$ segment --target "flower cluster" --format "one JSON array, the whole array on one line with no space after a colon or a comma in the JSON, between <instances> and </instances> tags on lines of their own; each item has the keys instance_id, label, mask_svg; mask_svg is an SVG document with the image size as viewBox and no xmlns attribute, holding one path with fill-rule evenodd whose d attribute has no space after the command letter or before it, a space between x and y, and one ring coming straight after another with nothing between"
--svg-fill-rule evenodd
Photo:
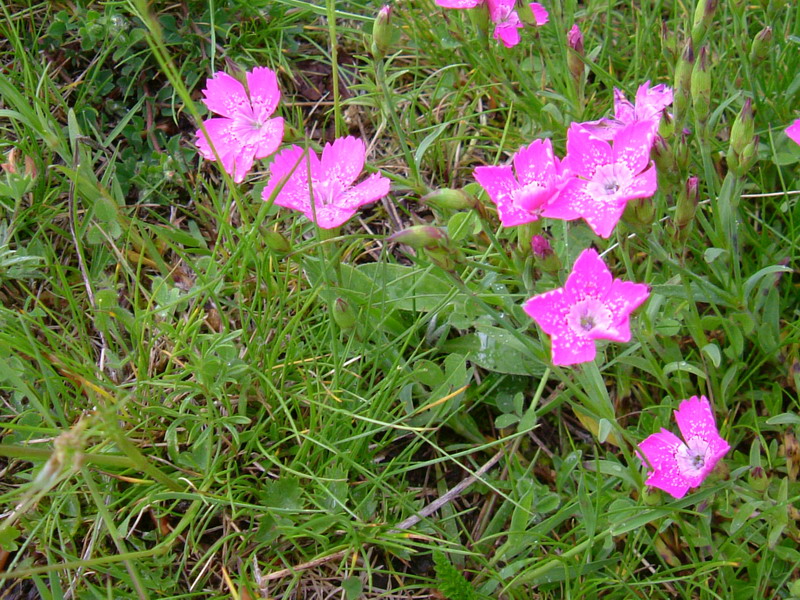
<instances>
[{"instance_id":1,"label":"flower cluster","mask_svg":"<svg viewBox=\"0 0 800 600\"><path fill-rule=\"evenodd\" d=\"M517 45L520 40L519 30L525 26L516 8L516 0L436 0L436 4L444 8L471 9L485 4L488 9L489 18L494 25L493 37L509 48ZM549 20L549 15L546 9L539 3L533 2L528 4L536 26L545 25Z\"/></svg>"},{"instance_id":2,"label":"flower cluster","mask_svg":"<svg viewBox=\"0 0 800 600\"><path fill-rule=\"evenodd\" d=\"M389 193L390 180L376 173L354 186L364 167L366 149L362 140L345 136L324 147L321 159L313 152L293 145L275 156L270 166L271 177L263 192L264 201L274 199L275 204L300 211L321 227L328 229L340 226L352 217L360 206L377 200ZM280 97L276 74L268 68L258 67L246 73L248 92L239 81L224 72L218 72L207 81L204 102L211 111L221 116L207 119L196 133L198 150L205 159L214 160L218 157L223 169L239 184L252 167L255 159L265 158L275 153L283 140L283 118L269 118L277 107Z\"/></svg>"}]
</instances>

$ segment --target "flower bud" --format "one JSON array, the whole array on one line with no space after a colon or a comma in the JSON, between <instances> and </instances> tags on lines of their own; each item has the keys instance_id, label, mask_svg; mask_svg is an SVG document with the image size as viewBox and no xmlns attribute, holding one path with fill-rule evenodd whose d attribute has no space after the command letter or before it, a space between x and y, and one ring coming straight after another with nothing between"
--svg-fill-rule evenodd
<instances>
[{"instance_id":1,"label":"flower bud","mask_svg":"<svg viewBox=\"0 0 800 600\"><path fill-rule=\"evenodd\" d=\"M674 93L674 99L673 104L676 122L682 123L685 120L690 100L691 80L695 59L692 41L688 40L684 48L684 50L675 68Z\"/></svg>"},{"instance_id":2,"label":"flower bud","mask_svg":"<svg viewBox=\"0 0 800 600\"><path fill-rule=\"evenodd\" d=\"M718 0L699 0L695 12L693 25L691 35L694 45L699 45L705 37L709 27L712 21L718 5Z\"/></svg>"},{"instance_id":3,"label":"flower bud","mask_svg":"<svg viewBox=\"0 0 800 600\"><path fill-rule=\"evenodd\" d=\"M349 302L340 297L337 297L332 304L331 311L333 318L337 325L343 330L349 330L356 326L357 318L356 314Z\"/></svg>"},{"instance_id":4,"label":"flower bud","mask_svg":"<svg viewBox=\"0 0 800 600\"><path fill-rule=\"evenodd\" d=\"M753 466L748 473L748 482L751 488L752 489L757 492L763 492L767 490L772 480L761 466Z\"/></svg>"},{"instance_id":5,"label":"flower bud","mask_svg":"<svg viewBox=\"0 0 800 600\"><path fill-rule=\"evenodd\" d=\"M675 129L675 121L672 114L665 108L661 114L661 119L659 123L658 134L664 139L668 139L673 136Z\"/></svg>"},{"instance_id":6,"label":"flower bud","mask_svg":"<svg viewBox=\"0 0 800 600\"><path fill-rule=\"evenodd\" d=\"M677 36L674 30L668 27L667 21L662 21L661 36L661 45L662 53L666 59L672 63L675 61L678 55L677 40Z\"/></svg>"},{"instance_id":7,"label":"flower bud","mask_svg":"<svg viewBox=\"0 0 800 600\"><path fill-rule=\"evenodd\" d=\"M275 252L283 254L290 252L291 248L291 245L288 239L282 234L276 231L269 230L264 233L264 241L268 248Z\"/></svg>"},{"instance_id":8,"label":"flower bud","mask_svg":"<svg viewBox=\"0 0 800 600\"><path fill-rule=\"evenodd\" d=\"M417 249L422 248L434 248L446 245L449 241L446 235L442 230L432 226L420 225L415 225L393 234L387 238L388 241L402 243Z\"/></svg>"},{"instance_id":9,"label":"flower bud","mask_svg":"<svg viewBox=\"0 0 800 600\"><path fill-rule=\"evenodd\" d=\"M574 24L567 35L567 40L569 49L567 58L568 68L574 80L579 84L582 79L585 67L582 59L585 55L583 35L577 24Z\"/></svg>"},{"instance_id":10,"label":"flower bud","mask_svg":"<svg viewBox=\"0 0 800 600\"><path fill-rule=\"evenodd\" d=\"M676 228L680 230L684 229L691 223L694 218L699 201L699 179L695 176L691 176L687 180L685 185L678 196L674 220Z\"/></svg>"},{"instance_id":11,"label":"flower bud","mask_svg":"<svg viewBox=\"0 0 800 600\"><path fill-rule=\"evenodd\" d=\"M382 59L385 55L390 46L392 34L391 27L391 7L385 4L379 11L373 25L372 41L371 50L373 57L378 60Z\"/></svg>"},{"instance_id":12,"label":"flower bud","mask_svg":"<svg viewBox=\"0 0 800 600\"><path fill-rule=\"evenodd\" d=\"M642 491L642 499L644 504L648 506L658 506L663 503L661 490L652 486L645 485Z\"/></svg>"},{"instance_id":13,"label":"flower bud","mask_svg":"<svg viewBox=\"0 0 800 600\"><path fill-rule=\"evenodd\" d=\"M421 198L421 202L443 209L451 209L456 210L476 208L478 202L474 197L459 189L443 188L429 193Z\"/></svg>"},{"instance_id":14,"label":"flower bud","mask_svg":"<svg viewBox=\"0 0 800 600\"><path fill-rule=\"evenodd\" d=\"M745 147L752 142L754 134L754 122L752 106L752 101L747 98L740 112L736 118L731 128L730 139L730 146L737 155L741 155Z\"/></svg>"},{"instance_id":15,"label":"flower bud","mask_svg":"<svg viewBox=\"0 0 800 600\"><path fill-rule=\"evenodd\" d=\"M653 144L651 151L651 156L655 162L657 167L658 173L669 173L673 172L675 167L674 156L671 148L662 135L656 135Z\"/></svg>"},{"instance_id":16,"label":"flower bud","mask_svg":"<svg viewBox=\"0 0 800 600\"><path fill-rule=\"evenodd\" d=\"M537 265L544 271L550 273L557 273L561 267L561 262L559 258L553 250L551 245L547 239L541 235L534 235L531 239L531 249Z\"/></svg>"},{"instance_id":17,"label":"flower bud","mask_svg":"<svg viewBox=\"0 0 800 600\"><path fill-rule=\"evenodd\" d=\"M749 58L752 65L755 66L759 64L765 60L772 45L773 35L773 27L767 26L758 33L755 37L752 44Z\"/></svg>"},{"instance_id":18,"label":"flower bud","mask_svg":"<svg viewBox=\"0 0 800 600\"><path fill-rule=\"evenodd\" d=\"M684 172L687 170L689 162L689 138L692 134L691 130L687 128L684 128L675 145L674 154L676 164L680 171Z\"/></svg>"},{"instance_id":19,"label":"flower bud","mask_svg":"<svg viewBox=\"0 0 800 600\"><path fill-rule=\"evenodd\" d=\"M711 92L711 81L709 63L709 55L708 45L703 45L700 50L691 75L691 92L693 108L697 119L701 124L706 124L710 110Z\"/></svg>"},{"instance_id":20,"label":"flower bud","mask_svg":"<svg viewBox=\"0 0 800 600\"><path fill-rule=\"evenodd\" d=\"M464 263L464 256L462 250L452 247L442 246L440 247L425 247L424 251L429 260L444 270L449 271L454 271L457 264Z\"/></svg>"}]
</instances>

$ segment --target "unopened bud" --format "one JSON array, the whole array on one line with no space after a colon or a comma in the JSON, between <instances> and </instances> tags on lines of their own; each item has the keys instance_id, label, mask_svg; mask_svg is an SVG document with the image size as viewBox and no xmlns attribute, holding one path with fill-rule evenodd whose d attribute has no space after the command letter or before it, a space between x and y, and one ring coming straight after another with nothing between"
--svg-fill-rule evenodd
<instances>
[{"instance_id":1,"label":"unopened bud","mask_svg":"<svg viewBox=\"0 0 800 600\"><path fill-rule=\"evenodd\" d=\"M673 103L676 120L681 124L686 117L690 101L691 80L695 59L692 41L688 40L675 69L675 73L674 98Z\"/></svg>"},{"instance_id":2,"label":"unopened bud","mask_svg":"<svg viewBox=\"0 0 800 600\"><path fill-rule=\"evenodd\" d=\"M446 235L442 230L432 226L420 225L415 225L400 231L388 237L388 241L402 243L417 249L422 248L433 248L442 246L447 244L449 240Z\"/></svg>"},{"instance_id":3,"label":"unopened bud","mask_svg":"<svg viewBox=\"0 0 800 600\"><path fill-rule=\"evenodd\" d=\"M747 98L740 112L737 116L731 128L730 139L730 147L740 156L743 152L745 147L752 142L754 134L754 122L751 98Z\"/></svg>"},{"instance_id":4,"label":"unopened bud","mask_svg":"<svg viewBox=\"0 0 800 600\"><path fill-rule=\"evenodd\" d=\"M675 161L680 171L685 172L688 167L690 154L689 151L689 139L692 134L691 130L687 128L684 128L681 133L676 142L674 151Z\"/></svg>"},{"instance_id":5,"label":"unopened bud","mask_svg":"<svg viewBox=\"0 0 800 600\"><path fill-rule=\"evenodd\" d=\"M751 64L755 66L763 62L766 58L772 45L773 35L773 27L767 26L758 33L753 40L749 57Z\"/></svg>"},{"instance_id":6,"label":"unopened bud","mask_svg":"<svg viewBox=\"0 0 800 600\"><path fill-rule=\"evenodd\" d=\"M574 24L567 35L568 48L569 48L567 60L569 70L574 80L579 83L582 79L585 67L582 59L585 54L583 35L577 24Z\"/></svg>"},{"instance_id":7,"label":"unopened bud","mask_svg":"<svg viewBox=\"0 0 800 600\"><path fill-rule=\"evenodd\" d=\"M771 479L760 465L752 467L748 473L748 482L752 490L759 492L763 492L767 490L770 484Z\"/></svg>"},{"instance_id":8,"label":"unopened bud","mask_svg":"<svg viewBox=\"0 0 800 600\"><path fill-rule=\"evenodd\" d=\"M699 201L699 180L697 176L692 176L687 179L685 186L678 195L675 216L675 225L679 230L685 228L691 223L694 218Z\"/></svg>"},{"instance_id":9,"label":"unopened bud","mask_svg":"<svg viewBox=\"0 0 800 600\"><path fill-rule=\"evenodd\" d=\"M663 109L661 115L661 119L659 123L658 133L662 138L667 139L671 138L673 136L675 129L675 121L671 113L667 109Z\"/></svg>"},{"instance_id":10,"label":"unopened bud","mask_svg":"<svg viewBox=\"0 0 800 600\"><path fill-rule=\"evenodd\" d=\"M331 311L334 320L339 327L343 330L350 330L356 325L357 317L355 312L349 302L342 298L339 297L334 300Z\"/></svg>"},{"instance_id":11,"label":"unopened bud","mask_svg":"<svg viewBox=\"0 0 800 600\"><path fill-rule=\"evenodd\" d=\"M269 230L264 233L264 241L268 248L276 252L284 254L289 252L291 249L291 245L288 239L282 234L276 231Z\"/></svg>"},{"instance_id":12,"label":"unopened bud","mask_svg":"<svg viewBox=\"0 0 800 600\"><path fill-rule=\"evenodd\" d=\"M662 504L662 495L659 489L649 485L645 485L642 491L642 500L645 505L650 506L657 506Z\"/></svg>"},{"instance_id":13,"label":"unopened bud","mask_svg":"<svg viewBox=\"0 0 800 600\"><path fill-rule=\"evenodd\" d=\"M696 46L702 42L712 21L718 5L718 0L699 0L695 12L693 26L691 34L693 42Z\"/></svg>"},{"instance_id":14,"label":"unopened bud","mask_svg":"<svg viewBox=\"0 0 800 600\"><path fill-rule=\"evenodd\" d=\"M673 153L671 148L664 138L660 135L656 135L653 144L651 151L651 155L657 166L658 173L671 173L674 169L675 166Z\"/></svg>"},{"instance_id":15,"label":"unopened bud","mask_svg":"<svg viewBox=\"0 0 800 600\"><path fill-rule=\"evenodd\" d=\"M740 167L742 171L741 175L745 175L750 170L757 159L757 155L759 139L759 136L754 136L753 141L746 146L739 157Z\"/></svg>"},{"instance_id":16,"label":"unopened bud","mask_svg":"<svg viewBox=\"0 0 800 600\"><path fill-rule=\"evenodd\" d=\"M472 196L459 189L447 188L443 188L429 193L421 198L421 202L431 205L438 208L459 210L477 207L477 200Z\"/></svg>"},{"instance_id":17,"label":"unopened bud","mask_svg":"<svg viewBox=\"0 0 800 600\"><path fill-rule=\"evenodd\" d=\"M701 123L706 124L710 110L711 90L711 83L709 54L708 45L703 45L700 50L691 75L691 93L693 106L696 118Z\"/></svg>"},{"instance_id":18,"label":"unopened bud","mask_svg":"<svg viewBox=\"0 0 800 600\"><path fill-rule=\"evenodd\" d=\"M673 29L668 26L667 21L662 21L661 36L661 45L662 53L667 60L673 63L677 57L678 53L677 44L677 36L674 29Z\"/></svg>"},{"instance_id":19,"label":"unopened bud","mask_svg":"<svg viewBox=\"0 0 800 600\"><path fill-rule=\"evenodd\" d=\"M561 262L548 240L543 235L534 235L531 239L531 249L537 265L544 271L550 273L555 273L559 271L561 267Z\"/></svg>"},{"instance_id":20,"label":"unopened bud","mask_svg":"<svg viewBox=\"0 0 800 600\"><path fill-rule=\"evenodd\" d=\"M438 247L428 247L424 248L425 254L434 264L447 271L454 271L456 266L464 262L464 256L462 251L457 248L444 246Z\"/></svg>"},{"instance_id":21,"label":"unopened bud","mask_svg":"<svg viewBox=\"0 0 800 600\"><path fill-rule=\"evenodd\" d=\"M390 46L392 34L391 27L391 7L385 4L379 11L373 25L371 52L374 58L379 60L383 58Z\"/></svg>"}]
</instances>

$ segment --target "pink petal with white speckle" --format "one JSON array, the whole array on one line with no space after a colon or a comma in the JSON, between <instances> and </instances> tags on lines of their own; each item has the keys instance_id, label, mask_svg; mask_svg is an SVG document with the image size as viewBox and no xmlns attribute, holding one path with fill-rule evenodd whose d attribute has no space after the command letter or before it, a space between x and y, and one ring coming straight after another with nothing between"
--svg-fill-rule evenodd
<instances>
[{"instance_id":1,"label":"pink petal with white speckle","mask_svg":"<svg viewBox=\"0 0 800 600\"><path fill-rule=\"evenodd\" d=\"M676 498L681 498L685 496L691 486L686 477L680 472L676 458L676 454L679 448L684 445L682 441L670 431L663 429L659 432L651 435L639 444L639 449L650 464L649 468L653 469L645 483L651 486L664 490Z\"/></svg>"},{"instance_id":2,"label":"pink petal with white speckle","mask_svg":"<svg viewBox=\"0 0 800 600\"><path fill-rule=\"evenodd\" d=\"M555 334L551 336L551 350L553 365L566 366L588 362L594 360L596 356L596 348L594 340L588 337L580 337L573 335Z\"/></svg>"},{"instance_id":3,"label":"pink petal with white speckle","mask_svg":"<svg viewBox=\"0 0 800 600\"><path fill-rule=\"evenodd\" d=\"M613 163L611 145L597 138L579 124L573 123L568 130L567 139L567 155L562 164L563 168L568 169L571 173L588 179L592 177L598 166Z\"/></svg>"},{"instance_id":4,"label":"pink petal with white speckle","mask_svg":"<svg viewBox=\"0 0 800 600\"><path fill-rule=\"evenodd\" d=\"M709 444L710 455L713 460L707 461L707 472L711 471L716 463L730 448L729 444L719 435L712 410L708 399L704 396L695 396L683 401L675 412L675 418L682 435L687 441L697 436Z\"/></svg>"},{"instance_id":5,"label":"pink petal with white speckle","mask_svg":"<svg viewBox=\"0 0 800 600\"><path fill-rule=\"evenodd\" d=\"M537 139L530 144L519 149L513 160L515 171L519 180L522 185L536 182L548 187L555 181L558 173L558 160L554 155L550 139Z\"/></svg>"},{"instance_id":6,"label":"pink petal with white speckle","mask_svg":"<svg viewBox=\"0 0 800 600\"><path fill-rule=\"evenodd\" d=\"M250 98L254 115L256 120L263 122L275 111L280 99L280 92L278 86L276 74L271 69L263 67L257 67L247 73L247 80Z\"/></svg>"},{"instance_id":7,"label":"pink petal with white speckle","mask_svg":"<svg viewBox=\"0 0 800 600\"><path fill-rule=\"evenodd\" d=\"M571 294L567 294L564 288L558 288L533 297L526 301L522 308L548 335L552 335L562 330L565 326L566 315L570 305L574 300Z\"/></svg>"},{"instance_id":8,"label":"pink petal with white speckle","mask_svg":"<svg viewBox=\"0 0 800 600\"><path fill-rule=\"evenodd\" d=\"M615 87L613 92L614 98L614 110L615 118L626 123L630 123L636 120L634 105L627 99L623 91Z\"/></svg>"},{"instance_id":9,"label":"pink petal with white speckle","mask_svg":"<svg viewBox=\"0 0 800 600\"><path fill-rule=\"evenodd\" d=\"M363 140L350 136L334 140L333 144L328 143L323 147L320 178L336 181L343 190L352 185L363 169L366 149Z\"/></svg>"},{"instance_id":10,"label":"pink petal with white speckle","mask_svg":"<svg viewBox=\"0 0 800 600\"><path fill-rule=\"evenodd\" d=\"M362 182L346 191L337 199L336 204L345 208L354 210L361 206L378 200L388 194L390 190L390 182L388 178L384 177L378 173L374 173Z\"/></svg>"},{"instance_id":11,"label":"pink petal with white speckle","mask_svg":"<svg viewBox=\"0 0 800 600\"><path fill-rule=\"evenodd\" d=\"M615 135L613 148L614 162L625 164L632 174L637 174L644 170L650 161L650 153L653 143L655 133L651 123L646 121L637 121L626 126Z\"/></svg>"},{"instance_id":12,"label":"pink petal with white speckle","mask_svg":"<svg viewBox=\"0 0 800 600\"><path fill-rule=\"evenodd\" d=\"M491 200L497 207L501 222L504 227L509 227L531 222L538 218L514 203L514 194L520 186L510 165L501 166L481 166L475 168L473 175L478 183L485 189Z\"/></svg>"},{"instance_id":13,"label":"pink petal with white speckle","mask_svg":"<svg viewBox=\"0 0 800 600\"><path fill-rule=\"evenodd\" d=\"M616 202L598 202L589 210L584 210L581 215L596 235L608 239L624 213L626 202L614 201Z\"/></svg>"},{"instance_id":14,"label":"pink petal with white speckle","mask_svg":"<svg viewBox=\"0 0 800 600\"><path fill-rule=\"evenodd\" d=\"M252 109L243 85L230 75L220 71L215 73L213 77L207 80L206 87L203 92L206 97L202 100L211 111L224 117L233 118L239 115L252 115Z\"/></svg>"},{"instance_id":15,"label":"pink petal with white speckle","mask_svg":"<svg viewBox=\"0 0 800 600\"><path fill-rule=\"evenodd\" d=\"M305 212L310 208L310 194L308 182L308 164L305 157L303 148L295 145L284 150L275 156L270 166L270 178L262 193L262 198L268 202L272 195L276 194L274 202L277 205Z\"/></svg>"},{"instance_id":16,"label":"pink petal with white speckle","mask_svg":"<svg viewBox=\"0 0 800 600\"><path fill-rule=\"evenodd\" d=\"M575 299L591 298L604 299L612 285L612 275L596 250L590 248L583 251L575 261L572 271L566 281L565 287Z\"/></svg>"},{"instance_id":17,"label":"pink petal with white speckle","mask_svg":"<svg viewBox=\"0 0 800 600\"><path fill-rule=\"evenodd\" d=\"M284 119L277 117L267 121L260 129L255 151L255 157L259 159L268 157L275 152L280 145L283 139L284 129Z\"/></svg>"},{"instance_id":18,"label":"pink petal with white speckle","mask_svg":"<svg viewBox=\"0 0 800 600\"><path fill-rule=\"evenodd\" d=\"M636 95L635 120L660 120L662 111L673 102L673 89L663 84L650 87L650 81L648 80L638 88Z\"/></svg>"}]
</instances>

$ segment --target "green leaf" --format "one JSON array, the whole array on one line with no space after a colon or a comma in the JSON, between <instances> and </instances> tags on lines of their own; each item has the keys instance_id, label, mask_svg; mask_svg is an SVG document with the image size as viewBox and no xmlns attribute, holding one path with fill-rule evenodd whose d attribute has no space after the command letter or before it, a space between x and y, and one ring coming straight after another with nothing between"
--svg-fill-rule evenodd
<instances>
[{"instance_id":1,"label":"green leaf","mask_svg":"<svg viewBox=\"0 0 800 600\"><path fill-rule=\"evenodd\" d=\"M7 552L15 552L18 548L17 539L21 534L20 530L12 526L4 526L0 528L0 547Z\"/></svg>"},{"instance_id":2,"label":"green leaf","mask_svg":"<svg viewBox=\"0 0 800 600\"><path fill-rule=\"evenodd\" d=\"M511 426L519 422L520 418L516 415L507 413L498 416L495 420L495 427L498 429L503 429Z\"/></svg>"}]
</instances>

